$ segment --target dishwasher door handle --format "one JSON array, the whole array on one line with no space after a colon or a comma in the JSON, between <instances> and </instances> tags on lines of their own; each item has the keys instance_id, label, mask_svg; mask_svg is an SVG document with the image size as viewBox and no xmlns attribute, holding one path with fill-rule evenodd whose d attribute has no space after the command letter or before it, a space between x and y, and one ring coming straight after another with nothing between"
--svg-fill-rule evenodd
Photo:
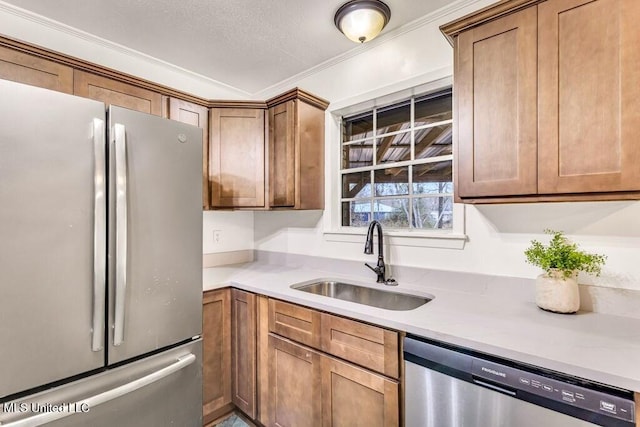
<instances>
[{"instance_id":1,"label":"dishwasher door handle","mask_svg":"<svg viewBox=\"0 0 640 427\"><path fill-rule=\"evenodd\" d=\"M474 377L473 380L474 384L484 387L515 397L516 395L516 391L512 390L499 386L483 381Z\"/></svg>"}]
</instances>

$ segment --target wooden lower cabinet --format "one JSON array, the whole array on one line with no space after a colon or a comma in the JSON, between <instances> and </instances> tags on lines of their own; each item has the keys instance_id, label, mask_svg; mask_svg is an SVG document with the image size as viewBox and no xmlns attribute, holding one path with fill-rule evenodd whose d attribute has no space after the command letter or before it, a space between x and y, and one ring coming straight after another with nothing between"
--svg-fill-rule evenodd
<instances>
[{"instance_id":1,"label":"wooden lower cabinet","mask_svg":"<svg viewBox=\"0 0 640 427\"><path fill-rule=\"evenodd\" d=\"M231 382L231 320L230 289L225 289L204 292L203 298L203 423L206 424L228 411L232 409Z\"/></svg>"},{"instance_id":2,"label":"wooden lower cabinet","mask_svg":"<svg viewBox=\"0 0 640 427\"><path fill-rule=\"evenodd\" d=\"M322 422L322 427L336 427L340 426L349 427L390 427L399 425L399 383L348 363L326 356L321 356L323 417Z\"/></svg>"},{"instance_id":3,"label":"wooden lower cabinet","mask_svg":"<svg viewBox=\"0 0 640 427\"><path fill-rule=\"evenodd\" d=\"M268 369L269 392L266 425L281 427L309 426L334 427L340 426L351 427L357 426L368 427L375 426L386 427L399 426L399 384L395 381L272 334L269 334L268 341L269 364Z\"/></svg>"},{"instance_id":4,"label":"wooden lower cabinet","mask_svg":"<svg viewBox=\"0 0 640 427\"><path fill-rule=\"evenodd\" d=\"M232 288L231 295L231 309L232 373L232 401L239 409L252 419L256 418L256 295L251 293Z\"/></svg>"},{"instance_id":5,"label":"wooden lower cabinet","mask_svg":"<svg viewBox=\"0 0 640 427\"><path fill-rule=\"evenodd\" d=\"M273 299L269 299L269 331L279 335L314 348L320 348L321 340L321 313L315 310L305 307Z\"/></svg>"},{"instance_id":6,"label":"wooden lower cabinet","mask_svg":"<svg viewBox=\"0 0 640 427\"><path fill-rule=\"evenodd\" d=\"M321 349L325 352L393 378L399 378L399 337L397 332L345 318L322 312L321 319L322 336L321 341Z\"/></svg>"},{"instance_id":7,"label":"wooden lower cabinet","mask_svg":"<svg viewBox=\"0 0 640 427\"><path fill-rule=\"evenodd\" d=\"M223 289L205 293L203 319L204 358L203 365L204 395L204 425L236 408L259 425L269 427L339 427L370 426L393 427L400 425L401 387L399 333L298 305L235 289Z\"/></svg>"},{"instance_id":8,"label":"wooden lower cabinet","mask_svg":"<svg viewBox=\"0 0 640 427\"><path fill-rule=\"evenodd\" d=\"M289 427L306 426L320 426L322 418L321 383L321 357L320 353L272 334L268 338L268 351L269 363L268 370L269 392L267 415L267 426Z\"/></svg>"}]
</instances>

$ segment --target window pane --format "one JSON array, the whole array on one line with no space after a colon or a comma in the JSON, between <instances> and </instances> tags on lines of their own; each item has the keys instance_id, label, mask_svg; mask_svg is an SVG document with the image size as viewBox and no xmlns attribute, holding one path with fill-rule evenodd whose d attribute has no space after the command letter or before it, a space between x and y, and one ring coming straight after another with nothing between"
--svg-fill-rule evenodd
<instances>
[{"instance_id":1,"label":"window pane","mask_svg":"<svg viewBox=\"0 0 640 427\"><path fill-rule=\"evenodd\" d=\"M361 202L359 201L354 201L342 202L342 226L346 226L363 227L367 226L372 217L371 212L371 204L370 200Z\"/></svg>"},{"instance_id":2,"label":"window pane","mask_svg":"<svg viewBox=\"0 0 640 427\"><path fill-rule=\"evenodd\" d=\"M376 160L378 164L410 160L411 154L411 136L409 131L405 133L393 135L381 138L377 140L376 149Z\"/></svg>"},{"instance_id":3,"label":"window pane","mask_svg":"<svg viewBox=\"0 0 640 427\"><path fill-rule=\"evenodd\" d=\"M373 165L373 140L369 140L358 143L346 145L343 146L343 151L342 168L347 169Z\"/></svg>"},{"instance_id":4,"label":"window pane","mask_svg":"<svg viewBox=\"0 0 640 427\"><path fill-rule=\"evenodd\" d=\"M377 135L388 133L410 128L410 102L407 101L403 103L377 110Z\"/></svg>"},{"instance_id":5,"label":"window pane","mask_svg":"<svg viewBox=\"0 0 640 427\"><path fill-rule=\"evenodd\" d=\"M371 112L365 114L343 119L343 142L362 139L373 136L373 113Z\"/></svg>"},{"instance_id":6,"label":"window pane","mask_svg":"<svg viewBox=\"0 0 640 427\"><path fill-rule=\"evenodd\" d=\"M413 166L412 176L413 182L413 194L428 194L447 193L451 194L453 192L452 175L452 161L439 162L417 165Z\"/></svg>"},{"instance_id":7,"label":"window pane","mask_svg":"<svg viewBox=\"0 0 640 427\"><path fill-rule=\"evenodd\" d=\"M408 177L408 167L400 167L396 168L392 168L376 170L374 172L375 192L375 196L407 195L409 194Z\"/></svg>"},{"instance_id":8,"label":"window pane","mask_svg":"<svg viewBox=\"0 0 640 427\"><path fill-rule=\"evenodd\" d=\"M364 172L350 173L343 174L342 179L342 198L354 198L371 197L371 174L369 170Z\"/></svg>"},{"instance_id":9,"label":"window pane","mask_svg":"<svg viewBox=\"0 0 640 427\"><path fill-rule=\"evenodd\" d=\"M428 124L451 119L452 117L452 103L451 92L438 95L428 95L415 101L415 125L416 127Z\"/></svg>"},{"instance_id":10,"label":"window pane","mask_svg":"<svg viewBox=\"0 0 640 427\"><path fill-rule=\"evenodd\" d=\"M374 204L373 219L377 220L386 228L409 228L409 198L400 198L396 199L374 200Z\"/></svg>"},{"instance_id":11,"label":"window pane","mask_svg":"<svg viewBox=\"0 0 640 427\"><path fill-rule=\"evenodd\" d=\"M444 196L442 197L435 197L413 198L413 207L412 224L414 228L421 229L452 229L452 211L453 201L451 196Z\"/></svg>"},{"instance_id":12,"label":"window pane","mask_svg":"<svg viewBox=\"0 0 640 427\"><path fill-rule=\"evenodd\" d=\"M415 130L415 158L420 159L452 154L452 124L442 125L431 128L421 129Z\"/></svg>"}]
</instances>

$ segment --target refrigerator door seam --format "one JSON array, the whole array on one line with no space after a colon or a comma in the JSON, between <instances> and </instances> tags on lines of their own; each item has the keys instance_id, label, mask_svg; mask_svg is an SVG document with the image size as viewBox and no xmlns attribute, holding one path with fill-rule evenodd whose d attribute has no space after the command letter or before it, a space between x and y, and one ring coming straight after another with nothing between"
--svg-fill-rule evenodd
<instances>
[{"instance_id":1,"label":"refrigerator door seam","mask_svg":"<svg viewBox=\"0 0 640 427\"><path fill-rule=\"evenodd\" d=\"M106 263L106 157L105 134L105 121L94 117L93 122L94 162L94 247L93 316L92 339L92 351L96 352L102 350L104 343L105 311Z\"/></svg>"},{"instance_id":2,"label":"refrigerator door seam","mask_svg":"<svg viewBox=\"0 0 640 427\"><path fill-rule=\"evenodd\" d=\"M114 142L115 150L116 194L116 282L114 330L113 346L117 346L122 344L124 340L124 322L127 279L127 167L126 144L126 131L124 125L118 123L114 124L115 136Z\"/></svg>"}]
</instances>

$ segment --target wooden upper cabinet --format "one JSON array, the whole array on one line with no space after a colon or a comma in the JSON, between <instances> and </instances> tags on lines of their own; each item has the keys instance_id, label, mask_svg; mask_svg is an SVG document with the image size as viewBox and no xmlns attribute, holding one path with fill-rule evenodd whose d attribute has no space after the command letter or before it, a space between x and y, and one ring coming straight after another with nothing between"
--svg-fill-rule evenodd
<instances>
[{"instance_id":1,"label":"wooden upper cabinet","mask_svg":"<svg viewBox=\"0 0 640 427\"><path fill-rule=\"evenodd\" d=\"M295 101L291 100L269 109L269 172L270 206L291 207L295 206L295 156L296 152L294 132L295 122Z\"/></svg>"},{"instance_id":2,"label":"wooden upper cabinet","mask_svg":"<svg viewBox=\"0 0 640 427\"><path fill-rule=\"evenodd\" d=\"M640 32L637 27L640 20L640 0L549 0L538 5L539 69L539 194L626 191L640 190L640 53Z\"/></svg>"},{"instance_id":3,"label":"wooden upper cabinet","mask_svg":"<svg viewBox=\"0 0 640 427\"><path fill-rule=\"evenodd\" d=\"M211 188L210 205L215 208L248 207L265 207L265 110L257 108L211 108L210 115L209 179Z\"/></svg>"},{"instance_id":4,"label":"wooden upper cabinet","mask_svg":"<svg viewBox=\"0 0 640 427\"><path fill-rule=\"evenodd\" d=\"M456 192L459 197L473 197L535 194L537 190L536 101L537 97L536 64L537 51L536 38L536 8L529 8L464 32L458 37L455 72L455 89L457 109L457 171Z\"/></svg>"},{"instance_id":5,"label":"wooden upper cabinet","mask_svg":"<svg viewBox=\"0 0 640 427\"><path fill-rule=\"evenodd\" d=\"M74 94L80 96L101 101L108 105L114 105L159 116L162 116L162 96L158 93L136 86L123 82L100 76L82 71L74 70Z\"/></svg>"},{"instance_id":6,"label":"wooden upper cabinet","mask_svg":"<svg viewBox=\"0 0 640 427\"><path fill-rule=\"evenodd\" d=\"M269 111L268 177L269 181L269 208L312 209L324 209L324 115L329 102L296 88L275 98L266 101Z\"/></svg>"},{"instance_id":7,"label":"wooden upper cabinet","mask_svg":"<svg viewBox=\"0 0 640 427\"><path fill-rule=\"evenodd\" d=\"M455 45L455 101L457 164L456 195L463 200L486 202L627 199L640 199L640 143L637 137L640 132L640 34L636 27L640 19L640 2L636 0L563 0L529 1L523 10L523 0L504 0L440 28Z\"/></svg>"},{"instance_id":8,"label":"wooden upper cabinet","mask_svg":"<svg viewBox=\"0 0 640 427\"><path fill-rule=\"evenodd\" d=\"M0 46L0 78L26 84L71 94L73 93L73 68L43 58Z\"/></svg>"},{"instance_id":9,"label":"wooden upper cabinet","mask_svg":"<svg viewBox=\"0 0 640 427\"><path fill-rule=\"evenodd\" d=\"M209 209L208 162L209 118L208 115L208 108L186 101L170 97L169 102L168 118L185 123L200 127L203 131L203 176L202 180L203 202L203 209Z\"/></svg>"}]
</instances>

